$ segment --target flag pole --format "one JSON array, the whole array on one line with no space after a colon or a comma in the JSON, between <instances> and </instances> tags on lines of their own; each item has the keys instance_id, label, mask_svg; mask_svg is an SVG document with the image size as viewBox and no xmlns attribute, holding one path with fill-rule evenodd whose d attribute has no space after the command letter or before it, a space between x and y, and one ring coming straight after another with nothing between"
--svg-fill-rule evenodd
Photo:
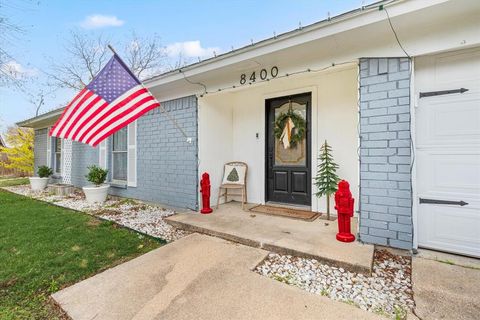
<instances>
[{"instance_id":1,"label":"flag pole","mask_svg":"<svg viewBox=\"0 0 480 320\"><path fill-rule=\"evenodd\" d=\"M192 138L189 137L185 132L178 124L176 120L169 114L168 110L165 109L162 104L160 104L160 108L162 111L177 128L187 140L187 143L191 144L192 142ZM116 55L129 71L131 72L130 70L123 61L118 55L113 47L109 44L106 46L111 50L114 55ZM135 78L137 78L136 76L132 74ZM141 81L139 80L138 80L139 82Z\"/></svg>"},{"instance_id":2,"label":"flag pole","mask_svg":"<svg viewBox=\"0 0 480 320\"><path fill-rule=\"evenodd\" d=\"M107 46L113 53L114 54L118 56L114 48L109 44Z\"/></svg>"}]
</instances>

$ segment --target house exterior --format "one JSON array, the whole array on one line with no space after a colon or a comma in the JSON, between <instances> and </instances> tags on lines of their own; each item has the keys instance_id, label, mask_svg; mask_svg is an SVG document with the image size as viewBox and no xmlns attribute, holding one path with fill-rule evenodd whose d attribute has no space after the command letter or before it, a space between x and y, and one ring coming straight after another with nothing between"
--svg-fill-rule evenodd
<instances>
[{"instance_id":1,"label":"house exterior","mask_svg":"<svg viewBox=\"0 0 480 320\"><path fill-rule=\"evenodd\" d=\"M60 109L18 124L35 128L35 166L46 164L56 168L58 180L78 186L85 185L86 166L95 163L110 169L111 194L159 202L173 206L199 209L198 181L203 172L210 172L214 204L217 188L221 184L223 165L229 161L242 161L248 164L248 201L254 203L273 202L307 206L313 211L325 211L325 198L317 198L313 178L316 174L318 151L325 139L332 146L340 177L349 181L356 204L355 208L359 221L358 233L360 241L405 249L423 247L480 257L480 31L480 2L467 0L383 1L304 27L247 46L149 79L145 84L189 136L189 140L157 109L143 116L117 136L111 137L97 149L71 141L56 141L47 136L47 130L61 114ZM278 116L292 109L305 120L305 135L295 148L286 149L274 132Z\"/></svg>"},{"instance_id":2,"label":"house exterior","mask_svg":"<svg viewBox=\"0 0 480 320\"><path fill-rule=\"evenodd\" d=\"M0 162L4 162L8 160L8 158L6 154L0 151ZM5 147L7 147L6 143L3 138L1 134L0 135L0 148ZM4 169L4 167L0 166L0 175L4 175L10 172Z\"/></svg>"}]
</instances>

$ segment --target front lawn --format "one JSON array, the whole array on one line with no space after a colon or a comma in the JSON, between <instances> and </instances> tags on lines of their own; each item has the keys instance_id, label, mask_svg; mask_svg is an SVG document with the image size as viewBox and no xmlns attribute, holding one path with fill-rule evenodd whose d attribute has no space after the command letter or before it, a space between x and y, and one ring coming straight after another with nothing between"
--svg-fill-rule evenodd
<instances>
[{"instance_id":1,"label":"front lawn","mask_svg":"<svg viewBox=\"0 0 480 320\"><path fill-rule=\"evenodd\" d=\"M0 178L0 187L5 187L21 185L27 184L29 183L29 179L27 178Z\"/></svg>"},{"instance_id":2,"label":"front lawn","mask_svg":"<svg viewBox=\"0 0 480 320\"><path fill-rule=\"evenodd\" d=\"M0 319L58 319L62 317L61 313L49 300L50 294L108 268L147 252L164 244L159 241L120 227L111 222L105 222L88 215L0 190Z\"/></svg>"}]
</instances>

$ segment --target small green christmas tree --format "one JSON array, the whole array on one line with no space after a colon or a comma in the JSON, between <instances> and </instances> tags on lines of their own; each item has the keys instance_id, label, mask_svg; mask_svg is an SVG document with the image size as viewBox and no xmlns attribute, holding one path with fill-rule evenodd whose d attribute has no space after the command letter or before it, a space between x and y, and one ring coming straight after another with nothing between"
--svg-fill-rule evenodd
<instances>
[{"instance_id":1,"label":"small green christmas tree","mask_svg":"<svg viewBox=\"0 0 480 320\"><path fill-rule=\"evenodd\" d=\"M234 182L238 182L239 180L238 172L237 172L236 168L233 168L227 177L227 181Z\"/></svg>"},{"instance_id":2,"label":"small green christmas tree","mask_svg":"<svg viewBox=\"0 0 480 320\"><path fill-rule=\"evenodd\" d=\"M320 150L320 154L318 158L317 175L314 179L315 180L315 184L318 190L316 194L317 197L326 196L327 198L327 219L330 219L330 196L336 192L338 183L340 179L336 174L336 170L338 169L338 165L334 161L331 153L332 149L330 145L328 145L326 139Z\"/></svg>"}]
</instances>

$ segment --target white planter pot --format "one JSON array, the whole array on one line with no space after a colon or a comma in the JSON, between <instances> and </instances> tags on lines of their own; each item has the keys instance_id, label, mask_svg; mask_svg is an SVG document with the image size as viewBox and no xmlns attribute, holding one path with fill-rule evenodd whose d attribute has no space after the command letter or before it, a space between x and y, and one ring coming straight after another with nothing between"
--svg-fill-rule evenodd
<instances>
[{"instance_id":1,"label":"white planter pot","mask_svg":"<svg viewBox=\"0 0 480 320\"><path fill-rule=\"evenodd\" d=\"M100 186L87 186L82 188L84 193L86 197L87 202L91 204L96 203L101 203L105 202L107 197L109 188L110 187L108 184L104 184Z\"/></svg>"},{"instance_id":2,"label":"white planter pot","mask_svg":"<svg viewBox=\"0 0 480 320\"><path fill-rule=\"evenodd\" d=\"M36 177L29 177L31 188L32 191L39 191L44 190L47 186L49 179L48 177L44 178Z\"/></svg>"}]
</instances>

